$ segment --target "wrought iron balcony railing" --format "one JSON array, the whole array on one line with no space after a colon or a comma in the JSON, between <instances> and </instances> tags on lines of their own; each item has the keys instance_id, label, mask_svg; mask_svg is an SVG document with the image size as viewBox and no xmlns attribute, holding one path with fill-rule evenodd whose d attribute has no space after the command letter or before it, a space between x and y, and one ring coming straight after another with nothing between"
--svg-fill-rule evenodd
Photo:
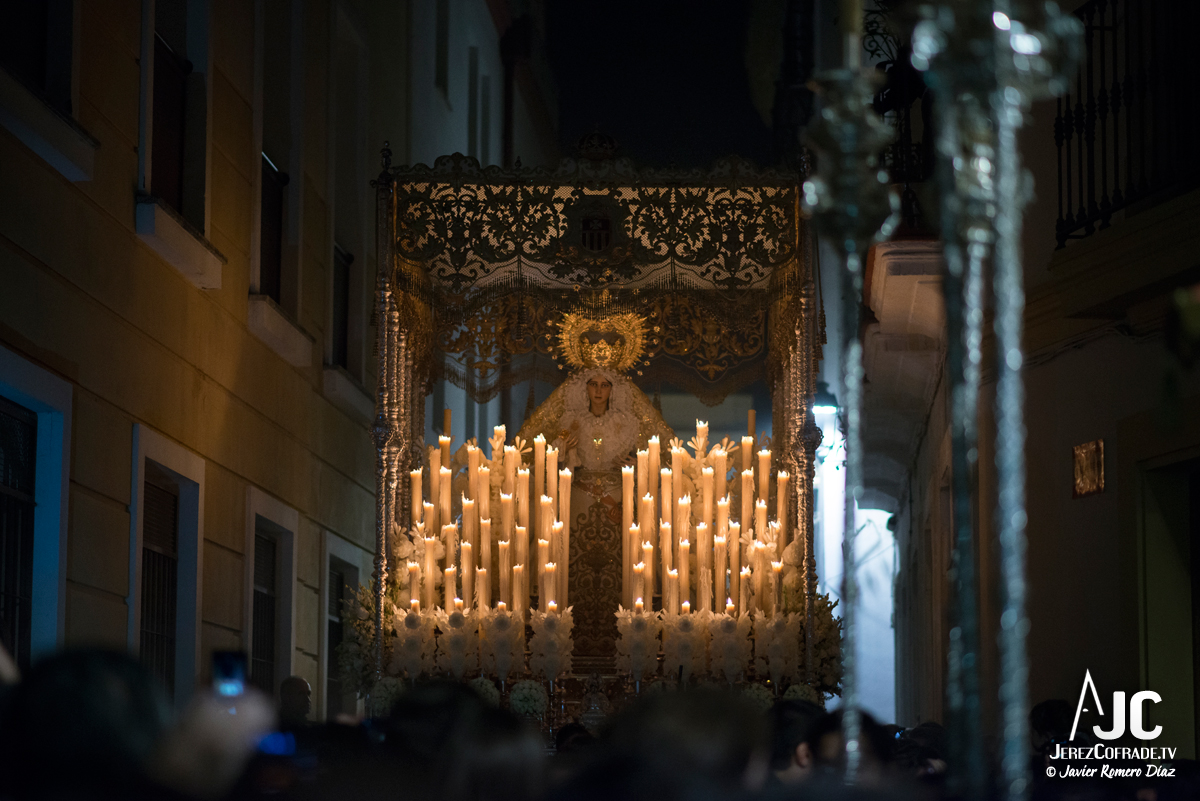
<instances>
[{"instance_id":1,"label":"wrought iron balcony railing","mask_svg":"<svg viewBox=\"0 0 1200 801\"><path fill-rule=\"evenodd\" d=\"M1197 185L1200 174L1200 152L1194 142L1200 115L1193 86L1193 38L1200 15L1200 3L1165 0L1090 0L1075 12L1085 25L1086 59L1069 94L1059 99L1054 135L1057 148L1058 192L1057 247L1108 227L1117 212L1133 213Z\"/></svg>"}]
</instances>

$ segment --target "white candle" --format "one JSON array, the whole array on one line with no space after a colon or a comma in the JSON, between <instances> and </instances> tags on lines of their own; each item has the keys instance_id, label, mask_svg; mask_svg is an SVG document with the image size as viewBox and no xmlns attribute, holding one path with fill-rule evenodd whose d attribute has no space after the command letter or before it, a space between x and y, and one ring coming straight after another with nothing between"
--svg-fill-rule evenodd
<instances>
[{"instance_id":1,"label":"white candle","mask_svg":"<svg viewBox=\"0 0 1200 801\"><path fill-rule=\"evenodd\" d=\"M525 589L525 569L523 564L518 564L513 566L512 573L512 585L515 591L513 598L513 613L522 615L522 620L524 611L528 606L528 593Z\"/></svg>"},{"instance_id":2,"label":"white candle","mask_svg":"<svg viewBox=\"0 0 1200 801\"><path fill-rule=\"evenodd\" d=\"M623 531L622 547L623 557L624 603L631 603L637 595L633 588L632 565L642 560L639 551L639 544L641 539L640 526L636 524L631 524Z\"/></svg>"},{"instance_id":3,"label":"white candle","mask_svg":"<svg viewBox=\"0 0 1200 801\"><path fill-rule=\"evenodd\" d=\"M635 601L644 599L645 595L645 565L641 562L637 562L633 567L633 594Z\"/></svg>"},{"instance_id":4,"label":"white candle","mask_svg":"<svg viewBox=\"0 0 1200 801\"><path fill-rule=\"evenodd\" d=\"M557 566L554 562L550 562L545 565L545 581L547 592L546 608L549 610L554 607L556 602L557 576Z\"/></svg>"},{"instance_id":5,"label":"white candle","mask_svg":"<svg viewBox=\"0 0 1200 801\"><path fill-rule=\"evenodd\" d=\"M479 468L478 474L479 494L477 497L477 508L480 518L491 518L491 513L490 502L491 498L490 475L490 468L484 465Z\"/></svg>"},{"instance_id":6,"label":"white candle","mask_svg":"<svg viewBox=\"0 0 1200 801\"><path fill-rule=\"evenodd\" d=\"M412 599L410 602L410 612L420 614L420 610L421 608L419 599Z\"/></svg>"},{"instance_id":7,"label":"white candle","mask_svg":"<svg viewBox=\"0 0 1200 801\"><path fill-rule=\"evenodd\" d=\"M492 542L491 519L481 519L480 524L480 531L479 566L486 570L490 569L492 562L491 546ZM485 575L485 582L480 588L485 601L484 608L491 608L491 587Z\"/></svg>"},{"instance_id":8,"label":"white candle","mask_svg":"<svg viewBox=\"0 0 1200 801\"><path fill-rule=\"evenodd\" d=\"M534 440L533 479L532 497L540 498L544 494L545 458L546 443L543 434L538 434ZM540 505L535 505L533 510L534 518L534 530L540 536L543 532L541 515L542 511Z\"/></svg>"},{"instance_id":9,"label":"white candle","mask_svg":"<svg viewBox=\"0 0 1200 801\"><path fill-rule=\"evenodd\" d=\"M441 464L442 467L449 468L451 461L451 455L450 450L452 438L446 435L441 435L438 439L440 452Z\"/></svg>"},{"instance_id":10,"label":"white candle","mask_svg":"<svg viewBox=\"0 0 1200 801\"><path fill-rule=\"evenodd\" d=\"M712 572L706 570L698 573L697 590L696 589L698 611L703 612L712 611Z\"/></svg>"},{"instance_id":11,"label":"white candle","mask_svg":"<svg viewBox=\"0 0 1200 801\"><path fill-rule=\"evenodd\" d=\"M511 494L500 493L501 519L501 524L499 535L500 539L511 541L513 536L514 514L513 499Z\"/></svg>"},{"instance_id":12,"label":"white candle","mask_svg":"<svg viewBox=\"0 0 1200 801\"><path fill-rule=\"evenodd\" d=\"M469 443L467 445L468 469L467 473L470 498L479 501L481 492L479 481L479 472L481 460L481 449Z\"/></svg>"},{"instance_id":13,"label":"white candle","mask_svg":"<svg viewBox=\"0 0 1200 801\"><path fill-rule=\"evenodd\" d=\"M642 539L647 539L654 540L656 533L656 526L654 525L656 517L656 511L654 497L648 493L641 497L641 506L638 521Z\"/></svg>"},{"instance_id":14,"label":"white candle","mask_svg":"<svg viewBox=\"0 0 1200 801\"><path fill-rule=\"evenodd\" d=\"M758 454L758 480L759 486L758 497L764 501L768 499L770 494L769 487L771 451L766 449L761 449Z\"/></svg>"},{"instance_id":15,"label":"white candle","mask_svg":"<svg viewBox=\"0 0 1200 801\"><path fill-rule=\"evenodd\" d=\"M713 495L714 489L714 470L710 467L704 467L701 472L700 488L701 492L701 521L711 529L713 525L713 516L715 500Z\"/></svg>"},{"instance_id":16,"label":"white candle","mask_svg":"<svg viewBox=\"0 0 1200 801\"><path fill-rule=\"evenodd\" d=\"M654 548L653 543L649 541L641 542L642 562L645 566L645 589L642 598L651 598L651 604L654 593L654 567L653 563L654 553Z\"/></svg>"},{"instance_id":17,"label":"white candle","mask_svg":"<svg viewBox=\"0 0 1200 801\"><path fill-rule=\"evenodd\" d=\"M712 576L713 540L707 524L700 522L696 528L697 550L697 569L699 578L697 584L697 607L699 611L712 611ZM707 595L704 590L706 585L708 590Z\"/></svg>"},{"instance_id":18,"label":"white candle","mask_svg":"<svg viewBox=\"0 0 1200 801\"><path fill-rule=\"evenodd\" d=\"M517 525L524 527L528 530L530 526L530 510L531 498L529 485L530 477L530 471L526 468L519 468L517 472Z\"/></svg>"},{"instance_id":19,"label":"white candle","mask_svg":"<svg viewBox=\"0 0 1200 801\"><path fill-rule=\"evenodd\" d=\"M648 450L637 450L637 487L636 494L639 499L646 495L650 489L650 478L648 470L649 460L649 454Z\"/></svg>"},{"instance_id":20,"label":"white candle","mask_svg":"<svg viewBox=\"0 0 1200 801\"><path fill-rule=\"evenodd\" d=\"M778 616L784 614L782 590L782 569L783 565L782 561L775 561L771 563L772 594L773 602L772 614Z\"/></svg>"},{"instance_id":21,"label":"white candle","mask_svg":"<svg viewBox=\"0 0 1200 801\"><path fill-rule=\"evenodd\" d=\"M512 602L511 584L512 566L509 540L501 540L499 544L499 600L501 604L507 604Z\"/></svg>"},{"instance_id":22,"label":"white candle","mask_svg":"<svg viewBox=\"0 0 1200 801\"><path fill-rule=\"evenodd\" d=\"M664 597L662 601L662 609L670 611L678 608L679 598L678 588L679 584L679 577L678 570L672 569L666 574L667 579Z\"/></svg>"},{"instance_id":23,"label":"white candle","mask_svg":"<svg viewBox=\"0 0 1200 801\"><path fill-rule=\"evenodd\" d=\"M674 532L677 541L691 538L691 500L690 496L685 494L678 499L676 508Z\"/></svg>"},{"instance_id":24,"label":"white candle","mask_svg":"<svg viewBox=\"0 0 1200 801\"><path fill-rule=\"evenodd\" d=\"M552 614L557 613L558 609L558 605L555 601L551 601L547 603L547 613Z\"/></svg>"},{"instance_id":25,"label":"white candle","mask_svg":"<svg viewBox=\"0 0 1200 801\"><path fill-rule=\"evenodd\" d=\"M562 521L554 521L551 526L550 553L550 558L557 565L554 579L553 600L558 601L565 601L564 583L565 573L564 545L565 541L564 528Z\"/></svg>"},{"instance_id":26,"label":"white candle","mask_svg":"<svg viewBox=\"0 0 1200 801\"><path fill-rule=\"evenodd\" d=\"M497 611L502 614L507 613L507 605L504 601L499 601L496 606Z\"/></svg>"},{"instance_id":27,"label":"white candle","mask_svg":"<svg viewBox=\"0 0 1200 801\"><path fill-rule=\"evenodd\" d=\"M682 491L682 480L685 473L687 455L685 449L676 447L671 449L671 466L673 478L673 482L678 481L678 484L674 488L676 499Z\"/></svg>"},{"instance_id":28,"label":"white candle","mask_svg":"<svg viewBox=\"0 0 1200 801\"><path fill-rule=\"evenodd\" d=\"M727 598L727 602L725 608L725 614L732 617L736 612L736 608L731 598Z\"/></svg>"},{"instance_id":29,"label":"white candle","mask_svg":"<svg viewBox=\"0 0 1200 801\"><path fill-rule=\"evenodd\" d=\"M478 567L476 571L475 594L476 592L476 607L481 611L486 611L490 609L490 590L489 571L483 567Z\"/></svg>"},{"instance_id":30,"label":"white candle","mask_svg":"<svg viewBox=\"0 0 1200 801\"><path fill-rule=\"evenodd\" d=\"M788 495L789 475L787 471L778 471L776 483L777 501L777 513L776 518L779 528L777 543L781 554L782 548L787 545L788 528L787 523L789 516L789 504L790 500Z\"/></svg>"},{"instance_id":31,"label":"white candle","mask_svg":"<svg viewBox=\"0 0 1200 801\"><path fill-rule=\"evenodd\" d=\"M444 568L444 607L447 612L454 611L455 606L453 602L456 597L456 570L454 566Z\"/></svg>"},{"instance_id":32,"label":"white candle","mask_svg":"<svg viewBox=\"0 0 1200 801\"><path fill-rule=\"evenodd\" d=\"M555 519L553 499L546 495L541 495L539 503L539 512L540 528L538 532L538 536L549 541L550 539L550 529Z\"/></svg>"},{"instance_id":33,"label":"white candle","mask_svg":"<svg viewBox=\"0 0 1200 801\"><path fill-rule=\"evenodd\" d=\"M681 599L686 603L690 602L691 598L690 571L690 542L686 539L679 539L679 591Z\"/></svg>"},{"instance_id":34,"label":"white candle","mask_svg":"<svg viewBox=\"0 0 1200 801\"><path fill-rule=\"evenodd\" d=\"M407 561L406 565L408 574L410 599L410 606L414 601L419 603L420 593L420 568L421 566L419 562Z\"/></svg>"},{"instance_id":35,"label":"white candle","mask_svg":"<svg viewBox=\"0 0 1200 801\"><path fill-rule=\"evenodd\" d=\"M442 452L435 447L430 447L430 499L425 506L425 530L432 532L442 530L443 520L438 519L438 499L442 498L442 492L439 481L442 476Z\"/></svg>"},{"instance_id":36,"label":"white candle","mask_svg":"<svg viewBox=\"0 0 1200 801\"><path fill-rule=\"evenodd\" d=\"M691 605L689 601L686 600L680 603L680 614L685 615L689 615L691 611Z\"/></svg>"},{"instance_id":37,"label":"white candle","mask_svg":"<svg viewBox=\"0 0 1200 801\"><path fill-rule=\"evenodd\" d=\"M707 450L707 443L709 427L707 422L696 420L696 439L697 443L696 458L703 458Z\"/></svg>"},{"instance_id":38,"label":"white candle","mask_svg":"<svg viewBox=\"0 0 1200 801\"><path fill-rule=\"evenodd\" d=\"M451 509L451 484L452 472L446 466L439 469L439 510L438 519L441 525L445 526L453 520Z\"/></svg>"},{"instance_id":39,"label":"white candle","mask_svg":"<svg viewBox=\"0 0 1200 801\"><path fill-rule=\"evenodd\" d=\"M504 459L503 464L504 469L503 490L507 493L511 495L516 492L517 482L517 473L520 462L520 455L515 446L505 445L503 455Z\"/></svg>"},{"instance_id":40,"label":"white candle","mask_svg":"<svg viewBox=\"0 0 1200 801\"><path fill-rule=\"evenodd\" d=\"M767 612L768 600L766 596L766 584L769 568L767 564L765 544L760 540L756 540L754 544L754 556L753 563L755 606L759 610Z\"/></svg>"},{"instance_id":41,"label":"white candle","mask_svg":"<svg viewBox=\"0 0 1200 801\"><path fill-rule=\"evenodd\" d=\"M559 453L557 449L549 445L546 450L546 468L545 479L546 483L545 494L556 501L552 508L557 511L558 482L556 478L558 474L558 461Z\"/></svg>"},{"instance_id":42,"label":"white candle","mask_svg":"<svg viewBox=\"0 0 1200 801\"><path fill-rule=\"evenodd\" d=\"M547 597L547 593L545 577L545 566L550 560L550 543L548 539L539 539L537 545L537 550L538 560L537 565L539 597L543 609Z\"/></svg>"},{"instance_id":43,"label":"white candle","mask_svg":"<svg viewBox=\"0 0 1200 801\"><path fill-rule=\"evenodd\" d=\"M728 554L729 580L730 584L729 595L734 598L741 599L740 588L741 565L740 532L740 524L731 522L729 526L729 532L727 540Z\"/></svg>"},{"instance_id":44,"label":"white candle","mask_svg":"<svg viewBox=\"0 0 1200 801\"><path fill-rule=\"evenodd\" d=\"M712 454L712 459L714 471L714 491L717 498L725 497L727 493L727 475L728 471L727 460L727 454L725 450L721 448L715 448Z\"/></svg>"},{"instance_id":45,"label":"white candle","mask_svg":"<svg viewBox=\"0 0 1200 801\"><path fill-rule=\"evenodd\" d=\"M660 517L662 523L673 524L676 501L674 491L672 472L670 468L662 468L659 473L661 482L661 491L659 497L661 510Z\"/></svg>"},{"instance_id":46,"label":"white candle","mask_svg":"<svg viewBox=\"0 0 1200 801\"><path fill-rule=\"evenodd\" d=\"M425 566L424 599L425 606L432 610L434 606L434 599L435 579L437 567L436 562L436 552L437 536L429 536L424 538L425 548Z\"/></svg>"},{"instance_id":47,"label":"white candle","mask_svg":"<svg viewBox=\"0 0 1200 801\"><path fill-rule=\"evenodd\" d=\"M752 579L750 567L742 567L739 573L739 583L740 587L739 602L739 612L742 614L749 614L753 611L751 601L751 585Z\"/></svg>"},{"instance_id":48,"label":"white candle","mask_svg":"<svg viewBox=\"0 0 1200 801\"><path fill-rule=\"evenodd\" d=\"M741 439L741 445L739 449L741 466L742 471L748 470L753 468L753 464L754 436L743 436Z\"/></svg>"},{"instance_id":49,"label":"white candle","mask_svg":"<svg viewBox=\"0 0 1200 801\"><path fill-rule=\"evenodd\" d=\"M741 474L742 478L741 507L739 522L744 528L749 529L753 528L754 523L753 516L754 505L753 474L753 470L743 470Z\"/></svg>"},{"instance_id":50,"label":"white candle","mask_svg":"<svg viewBox=\"0 0 1200 801\"><path fill-rule=\"evenodd\" d=\"M500 453L502 456L505 440L506 442L506 426L502 424L493 427L493 442L499 442L501 450ZM494 443L491 458L495 462L498 455Z\"/></svg>"},{"instance_id":51,"label":"white candle","mask_svg":"<svg viewBox=\"0 0 1200 801\"><path fill-rule=\"evenodd\" d=\"M457 525L452 523L442 527L442 537L445 551L444 558L444 566L453 566L457 557L458 548L459 532Z\"/></svg>"},{"instance_id":52,"label":"white candle","mask_svg":"<svg viewBox=\"0 0 1200 801\"><path fill-rule=\"evenodd\" d=\"M513 595L513 604L514 612L529 608L529 601L530 589L528 585L527 577L524 573L524 567L528 562L529 539L526 528L522 526L516 526L515 531L517 543L514 571L514 578L512 587ZM521 580L517 578L517 567L522 567Z\"/></svg>"},{"instance_id":53,"label":"white candle","mask_svg":"<svg viewBox=\"0 0 1200 801\"><path fill-rule=\"evenodd\" d=\"M410 471L410 491L411 495L410 506L410 522L415 525L423 520L423 467Z\"/></svg>"},{"instance_id":54,"label":"white candle","mask_svg":"<svg viewBox=\"0 0 1200 801\"><path fill-rule=\"evenodd\" d=\"M662 566L662 570L664 575L671 570L674 564L673 554L674 544L672 527L670 523L664 522L660 525L659 532L659 555Z\"/></svg>"},{"instance_id":55,"label":"white candle","mask_svg":"<svg viewBox=\"0 0 1200 801\"><path fill-rule=\"evenodd\" d=\"M716 524L715 533L723 536L728 534L729 526L728 514L730 501L728 495L720 498L717 502Z\"/></svg>"},{"instance_id":56,"label":"white candle","mask_svg":"<svg viewBox=\"0 0 1200 801\"><path fill-rule=\"evenodd\" d=\"M768 537L769 530L767 526L767 501L761 498L756 501L755 508L755 537L756 541L765 543Z\"/></svg>"},{"instance_id":57,"label":"white candle","mask_svg":"<svg viewBox=\"0 0 1200 801\"><path fill-rule=\"evenodd\" d=\"M648 455L647 474L649 485L648 491L655 495L657 491L657 479L661 467L660 460L660 442L658 436L656 435L649 438L647 447Z\"/></svg>"},{"instance_id":58,"label":"white candle","mask_svg":"<svg viewBox=\"0 0 1200 801\"><path fill-rule=\"evenodd\" d=\"M622 530L627 530L633 523L635 506L634 495L635 473L633 466L623 466L622 471Z\"/></svg>"},{"instance_id":59,"label":"white candle","mask_svg":"<svg viewBox=\"0 0 1200 801\"><path fill-rule=\"evenodd\" d=\"M639 597L635 601L633 606L634 608L634 612L641 615L644 611L643 599Z\"/></svg>"},{"instance_id":60,"label":"white candle","mask_svg":"<svg viewBox=\"0 0 1200 801\"><path fill-rule=\"evenodd\" d=\"M454 610L461 613L465 611L464 608L464 603L463 599L457 597L453 599Z\"/></svg>"},{"instance_id":61,"label":"white candle","mask_svg":"<svg viewBox=\"0 0 1200 801\"><path fill-rule=\"evenodd\" d=\"M725 536L715 536L713 542L713 585L714 599L718 604L720 597L727 594L726 584L727 562L727 540Z\"/></svg>"},{"instance_id":62,"label":"white candle","mask_svg":"<svg viewBox=\"0 0 1200 801\"><path fill-rule=\"evenodd\" d=\"M462 591L462 596L468 609L470 608L475 596L474 588L475 572L474 550L471 542L465 540L461 545L460 556Z\"/></svg>"},{"instance_id":63,"label":"white candle","mask_svg":"<svg viewBox=\"0 0 1200 801\"><path fill-rule=\"evenodd\" d=\"M559 591L556 595L556 599L564 606L569 606L568 589L569 585L571 521L572 470L565 468L559 471L559 518L562 524L559 564Z\"/></svg>"}]
</instances>

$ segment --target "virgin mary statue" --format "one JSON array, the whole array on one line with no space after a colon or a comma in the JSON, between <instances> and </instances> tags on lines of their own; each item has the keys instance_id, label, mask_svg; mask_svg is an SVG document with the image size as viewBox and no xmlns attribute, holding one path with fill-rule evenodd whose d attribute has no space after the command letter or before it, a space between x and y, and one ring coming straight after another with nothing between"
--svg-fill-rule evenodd
<instances>
[{"instance_id":1,"label":"virgin mary statue","mask_svg":"<svg viewBox=\"0 0 1200 801\"><path fill-rule=\"evenodd\" d=\"M664 447L675 434L642 391L624 374L639 361L645 348L644 320L633 312L594 316L569 312L560 324L559 351L574 371L527 420L518 435L527 442L540 434L560 452L559 464L573 469L570 532L570 603L574 608L575 672L611 671L617 633L615 617L621 594L621 466L633 463L637 449L645 449L650 438L656 435Z\"/></svg>"}]
</instances>

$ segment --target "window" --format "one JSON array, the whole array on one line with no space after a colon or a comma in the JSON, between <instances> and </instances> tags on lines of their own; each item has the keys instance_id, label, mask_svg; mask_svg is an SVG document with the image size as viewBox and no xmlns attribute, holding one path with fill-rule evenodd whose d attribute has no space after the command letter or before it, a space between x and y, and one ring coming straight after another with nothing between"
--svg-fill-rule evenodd
<instances>
[{"instance_id":1,"label":"window","mask_svg":"<svg viewBox=\"0 0 1200 801\"><path fill-rule=\"evenodd\" d=\"M156 33L154 47L153 128L151 167L154 194L179 213L183 213L183 195L184 175L187 77L192 66L168 44L161 34Z\"/></svg>"},{"instance_id":2,"label":"window","mask_svg":"<svg viewBox=\"0 0 1200 801\"><path fill-rule=\"evenodd\" d=\"M48 104L64 114L71 114L71 94L73 7L72 0L23 0L3 4L0 8L0 65Z\"/></svg>"},{"instance_id":3,"label":"window","mask_svg":"<svg viewBox=\"0 0 1200 801\"><path fill-rule=\"evenodd\" d=\"M261 228L259 293L270 297L278 304L281 300L283 258L284 212L285 188L289 181L288 175L280 171L267 155L262 153Z\"/></svg>"},{"instance_id":4,"label":"window","mask_svg":"<svg viewBox=\"0 0 1200 801\"><path fill-rule=\"evenodd\" d=\"M202 569L199 544L203 541L205 459L141 424L133 425L134 472L131 489L130 583L131 587L127 640L129 649L162 681L179 709L189 701L199 675L200 611Z\"/></svg>"},{"instance_id":5,"label":"window","mask_svg":"<svg viewBox=\"0 0 1200 801\"><path fill-rule=\"evenodd\" d=\"M450 27L449 12L449 0L436 0L435 41L435 86L442 91L444 97L449 98L449 31Z\"/></svg>"},{"instance_id":6,"label":"window","mask_svg":"<svg viewBox=\"0 0 1200 801\"><path fill-rule=\"evenodd\" d=\"M152 462L147 462L143 501L143 536L142 555L140 655L142 663L164 684L170 694L174 696L177 616L179 541L179 488L167 473Z\"/></svg>"},{"instance_id":7,"label":"window","mask_svg":"<svg viewBox=\"0 0 1200 801\"><path fill-rule=\"evenodd\" d=\"M329 561L328 582L328 605L326 617L327 637L327 662L325 695L326 701L326 717L332 721L339 714L354 714L356 705L353 692L348 692L341 680L337 660L338 646L343 642L346 622L344 615L344 602L351 597L352 587L357 585L357 570L349 563L331 556Z\"/></svg>"},{"instance_id":8,"label":"window","mask_svg":"<svg viewBox=\"0 0 1200 801\"><path fill-rule=\"evenodd\" d=\"M29 667L32 639L33 567L37 415L30 410L0 398L0 642L23 671Z\"/></svg>"},{"instance_id":9,"label":"window","mask_svg":"<svg viewBox=\"0 0 1200 801\"><path fill-rule=\"evenodd\" d=\"M277 544L273 535L262 527L256 530L254 546L254 582L251 663L251 683L269 695L273 695L277 682L276 677L278 614L278 571Z\"/></svg>"},{"instance_id":10,"label":"window","mask_svg":"<svg viewBox=\"0 0 1200 801\"><path fill-rule=\"evenodd\" d=\"M353 256L335 243L334 250L331 333L332 337L331 357L333 365L349 368L349 331L351 266L354 260Z\"/></svg>"}]
</instances>

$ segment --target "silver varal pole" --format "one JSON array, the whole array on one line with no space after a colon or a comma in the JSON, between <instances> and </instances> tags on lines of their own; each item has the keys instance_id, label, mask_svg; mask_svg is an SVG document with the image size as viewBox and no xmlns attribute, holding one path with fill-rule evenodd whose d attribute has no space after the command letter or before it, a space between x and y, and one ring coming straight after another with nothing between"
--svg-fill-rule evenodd
<instances>
[{"instance_id":1,"label":"silver varal pole","mask_svg":"<svg viewBox=\"0 0 1200 801\"><path fill-rule=\"evenodd\" d=\"M859 38L855 32L847 36L848 67L817 75L822 109L817 123L809 132L809 141L818 152L818 173L804 184L804 205L814 216L817 226L839 252L842 266L841 275L844 401L846 432L846 485L843 552L844 556L842 603L843 643L843 729L846 751L846 782L854 783L861 758L856 656L857 622L857 584L855 550L857 503L863 491L862 410L863 363L859 326L863 284L863 259L871 243L891 233L897 217L896 197L887 190L887 175L877 167L877 155L892 137L892 131L871 108L876 84L858 65Z\"/></svg>"}]
</instances>

